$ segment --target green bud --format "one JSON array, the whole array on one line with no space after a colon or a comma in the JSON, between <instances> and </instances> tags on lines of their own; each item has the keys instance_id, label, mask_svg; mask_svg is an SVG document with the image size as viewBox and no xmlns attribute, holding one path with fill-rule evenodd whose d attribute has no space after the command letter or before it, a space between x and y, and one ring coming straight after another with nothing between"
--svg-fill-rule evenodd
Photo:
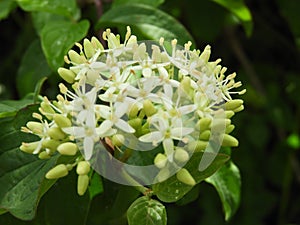
<instances>
[{"instance_id":1,"label":"green bud","mask_svg":"<svg viewBox=\"0 0 300 225\"><path fill-rule=\"evenodd\" d=\"M38 157L41 159L49 159L51 156L45 151L43 151L39 153Z\"/></svg>"},{"instance_id":2,"label":"green bud","mask_svg":"<svg viewBox=\"0 0 300 225\"><path fill-rule=\"evenodd\" d=\"M217 130L221 130L226 129L224 128L231 124L231 120L230 119L226 119L216 118L218 119L214 119L211 125L211 129Z\"/></svg>"},{"instance_id":3,"label":"green bud","mask_svg":"<svg viewBox=\"0 0 300 225\"><path fill-rule=\"evenodd\" d=\"M33 154L33 152L37 149L39 145L39 141L35 141L37 142L33 142L27 143L23 142L21 146L19 147L21 151L28 153Z\"/></svg>"},{"instance_id":4,"label":"green bud","mask_svg":"<svg viewBox=\"0 0 300 225\"><path fill-rule=\"evenodd\" d=\"M156 180L158 182L162 182L170 177L170 172L168 168L163 168L163 170L162 168L158 174L157 173Z\"/></svg>"},{"instance_id":5,"label":"green bud","mask_svg":"<svg viewBox=\"0 0 300 225\"><path fill-rule=\"evenodd\" d=\"M163 169L161 168L165 167L166 163L167 163L167 159L166 155L162 154L163 153L158 153L155 158L154 161L155 166L160 169Z\"/></svg>"},{"instance_id":6,"label":"green bud","mask_svg":"<svg viewBox=\"0 0 300 225\"><path fill-rule=\"evenodd\" d=\"M187 162L189 160L189 156L188 152L181 148L177 148L175 151L174 155L174 159L178 162L183 163Z\"/></svg>"},{"instance_id":7,"label":"green bud","mask_svg":"<svg viewBox=\"0 0 300 225\"><path fill-rule=\"evenodd\" d=\"M76 169L77 174L80 175L87 175L89 173L90 169L90 164L86 161L80 161L77 166Z\"/></svg>"},{"instance_id":8,"label":"green bud","mask_svg":"<svg viewBox=\"0 0 300 225\"><path fill-rule=\"evenodd\" d=\"M53 108L52 108L50 104L43 101L43 103L42 101L40 105L41 105L42 112L43 111L42 113L43 115L43 112L48 114L54 114L55 112Z\"/></svg>"},{"instance_id":9,"label":"green bud","mask_svg":"<svg viewBox=\"0 0 300 225\"><path fill-rule=\"evenodd\" d=\"M47 148L51 150L53 152L55 152L57 148L61 143L62 142L55 140L51 139L47 139L42 141L42 146L43 148Z\"/></svg>"},{"instance_id":10,"label":"green bud","mask_svg":"<svg viewBox=\"0 0 300 225\"><path fill-rule=\"evenodd\" d=\"M75 79L75 73L72 71L68 69L60 67L57 72L58 72L58 73L62 79L63 79L67 82L71 84L74 83Z\"/></svg>"},{"instance_id":11,"label":"green bud","mask_svg":"<svg viewBox=\"0 0 300 225\"><path fill-rule=\"evenodd\" d=\"M235 113L234 112L230 110L226 110L225 112L225 116L228 120L229 119L234 116Z\"/></svg>"},{"instance_id":12,"label":"green bud","mask_svg":"<svg viewBox=\"0 0 300 225\"><path fill-rule=\"evenodd\" d=\"M192 176L187 169L183 168L179 170L176 174L177 179L183 183L188 185L192 186L196 185L196 182Z\"/></svg>"},{"instance_id":13,"label":"green bud","mask_svg":"<svg viewBox=\"0 0 300 225\"><path fill-rule=\"evenodd\" d=\"M95 50L92 44L89 40L85 38L83 43L85 56L88 58L90 58L95 54Z\"/></svg>"},{"instance_id":14,"label":"green bud","mask_svg":"<svg viewBox=\"0 0 300 225\"><path fill-rule=\"evenodd\" d=\"M211 133L211 131L210 130L206 130L201 133L200 134L199 138L202 140L207 141L209 140Z\"/></svg>"},{"instance_id":15,"label":"green bud","mask_svg":"<svg viewBox=\"0 0 300 225\"><path fill-rule=\"evenodd\" d=\"M84 195L88 187L89 183L89 179L88 175L79 175L78 178L77 187L77 191L80 196Z\"/></svg>"},{"instance_id":16,"label":"green bud","mask_svg":"<svg viewBox=\"0 0 300 225\"><path fill-rule=\"evenodd\" d=\"M135 118L136 118L139 111L139 109L137 105L135 104L134 104L130 107L129 114L129 118L132 118L130 119Z\"/></svg>"},{"instance_id":17,"label":"green bud","mask_svg":"<svg viewBox=\"0 0 300 225\"><path fill-rule=\"evenodd\" d=\"M197 152L205 150L207 146L208 142L206 141L196 140L198 141L192 141L188 143L188 151L192 152L195 151Z\"/></svg>"},{"instance_id":18,"label":"green bud","mask_svg":"<svg viewBox=\"0 0 300 225\"><path fill-rule=\"evenodd\" d=\"M235 112L239 112L243 110L244 110L244 106L242 105L239 107L234 109L233 111Z\"/></svg>"},{"instance_id":19,"label":"green bud","mask_svg":"<svg viewBox=\"0 0 300 225\"><path fill-rule=\"evenodd\" d=\"M101 49L99 50L104 50L103 46L102 45L99 40L95 37L92 37L91 39L91 43L96 50Z\"/></svg>"},{"instance_id":20,"label":"green bud","mask_svg":"<svg viewBox=\"0 0 300 225\"><path fill-rule=\"evenodd\" d=\"M84 57L80 55L75 51L74 50L70 50L68 53L68 55L71 61L76 64L80 64L85 63L86 60L85 57Z\"/></svg>"},{"instance_id":21,"label":"green bud","mask_svg":"<svg viewBox=\"0 0 300 225\"><path fill-rule=\"evenodd\" d=\"M143 108L145 113L147 117L149 117L153 115L157 112L157 110L154 106L152 102L148 99L146 99L143 103Z\"/></svg>"},{"instance_id":22,"label":"green bud","mask_svg":"<svg viewBox=\"0 0 300 225\"><path fill-rule=\"evenodd\" d=\"M140 118L135 118L133 119L132 119L128 121L129 125L133 127L135 130L139 130L141 128L142 124L142 119Z\"/></svg>"},{"instance_id":23,"label":"green bud","mask_svg":"<svg viewBox=\"0 0 300 225\"><path fill-rule=\"evenodd\" d=\"M66 165L64 164L60 164L56 166L49 171L47 173L45 177L48 179L57 179L65 176L68 175L68 170Z\"/></svg>"},{"instance_id":24,"label":"green bud","mask_svg":"<svg viewBox=\"0 0 300 225\"><path fill-rule=\"evenodd\" d=\"M58 127L53 127L47 130L49 131L47 132L49 136L53 139L57 140L61 140L65 138L66 136L66 134Z\"/></svg>"},{"instance_id":25,"label":"green bud","mask_svg":"<svg viewBox=\"0 0 300 225\"><path fill-rule=\"evenodd\" d=\"M243 105L243 100L239 99L233 99L235 100L231 100L225 103L225 106L226 110L231 110L233 111Z\"/></svg>"},{"instance_id":26,"label":"green bud","mask_svg":"<svg viewBox=\"0 0 300 225\"><path fill-rule=\"evenodd\" d=\"M211 47L208 45L207 45L204 50L199 57L200 60L202 60L204 64L207 63L210 57L211 51Z\"/></svg>"},{"instance_id":27,"label":"green bud","mask_svg":"<svg viewBox=\"0 0 300 225\"><path fill-rule=\"evenodd\" d=\"M237 147L239 143L238 144L238 140L234 137L228 134L224 134L223 136L223 140L222 145L224 147Z\"/></svg>"},{"instance_id":28,"label":"green bud","mask_svg":"<svg viewBox=\"0 0 300 225\"><path fill-rule=\"evenodd\" d=\"M225 133L228 134L232 132L234 130L235 126L232 124L230 124L230 125L226 127Z\"/></svg>"},{"instance_id":29,"label":"green bud","mask_svg":"<svg viewBox=\"0 0 300 225\"><path fill-rule=\"evenodd\" d=\"M72 156L76 154L78 150L78 148L76 144L71 142L68 142L60 144L57 148L57 150L60 154L65 155Z\"/></svg>"},{"instance_id":30,"label":"green bud","mask_svg":"<svg viewBox=\"0 0 300 225\"><path fill-rule=\"evenodd\" d=\"M181 81L181 85L183 90L185 94L189 95L192 89L191 86L191 79L188 77L186 76L185 75Z\"/></svg>"},{"instance_id":31,"label":"green bud","mask_svg":"<svg viewBox=\"0 0 300 225\"><path fill-rule=\"evenodd\" d=\"M125 141L125 137L124 136L120 134L117 134L113 136L112 139L112 143L114 146L118 146L119 147L123 145Z\"/></svg>"},{"instance_id":32,"label":"green bud","mask_svg":"<svg viewBox=\"0 0 300 225\"><path fill-rule=\"evenodd\" d=\"M31 121L27 122L26 126L34 133L37 134L42 134L43 132L44 127L42 123L38 122Z\"/></svg>"},{"instance_id":33,"label":"green bud","mask_svg":"<svg viewBox=\"0 0 300 225\"><path fill-rule=\"evenodd\" d=\"M201 132L210 128L211 123L211 119L206 117L205 118L201 118L198 122L196 127L201 131Z\"/></svg>"},{"instance_id":34,"label":"green bud","mask_svg":"<svg viewBox=\"0 0 300 225\"><path fill-rule=\"evenodd\" d=\"M70 127L72 124L70 119L65 116L64 116L60 114L55 114L53 117L54 120L57 125L61 128Z\"/></svg>"}]
</instances>

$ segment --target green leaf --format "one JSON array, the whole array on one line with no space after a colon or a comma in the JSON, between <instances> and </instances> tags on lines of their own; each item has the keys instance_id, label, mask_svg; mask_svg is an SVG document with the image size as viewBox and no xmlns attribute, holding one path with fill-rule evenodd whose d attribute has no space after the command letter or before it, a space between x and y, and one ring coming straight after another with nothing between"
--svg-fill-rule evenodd
<instances>
[{"instance_id":1,"label":"green leaf","mask_svg":"<svg viewBox=\"0 0 300 225\"><path fill-rule=\"evenodd\" d=\"M36 220L39 222L36 224L58 225L67 224L74 225L80 225L87 224L86 221L89 210L90 204L90 199L88 194L81 196L78 195L76 190L77 180L78 175L76 174L75 170L71 170L68 176L60 179L56 182L55 186L52 187L42 199L39 206Z\"/></svg>"},{"instance_id":2,"label":"green leaf","mask_svg":"<svg viewBox=\"0 0 300 225\"><path fill-rule=\"evenodd\" d=\"M56 23L60 23L62 21L68 22L69 21L68 18L67 18L62 15L53 14L53 13L37 11L38 12L33 12L32 11L31 16L33 23L34 27L38 34L40 35L42 30L46 25L46 24L56 22Z\"/></svg>"},{"instance_id":3,"label":"green leaf","mask_svg":"<svg viewBox=\"0 0 300 225\"><path fill-rule=\"evenodd\" d=\"M89 189L90 199L92 199L96 196L100 194L104 191L103 188L102 180L100 175L96 173L93 173L93 174L90 181Z\"/></svg>"},{"instance_id":4,"label":"green leaf","mask_svg":"<svg viewBox=\"0 0 300 225\"><path fill-rule=\"evenodd\" d=\"M113 7L123 4L131 4L138 3L148 5L155 7L157 7L165 2L163 1L165 0L114 0L113 3Z\"/></svg>"},{"instance_id":5,"label":"green leaf","mask_svg":"<svg viewBox=\"0 0 300 225\"><path fill-rule=\"evenodd\" d=\"M18 218L25 220L30 220L34 217L39 200L43 194L47 191L54 182L46 180L44 178L49 169L54 166L59 155L53 157L47 160L39 160L36 156L24 153L19 150L22 141L31 141L36 140L36 136L22 133L19 128L26 123L31 118L32 112L37 111L37 106L33 106L29 106L19 111L15 117L1 119L0 122L1 129L0 134L0 141L1 145L0 152L0 209L9 211L13 215Z\"/></svg>"},{"instance_id":6,"label":"green leaf","mask_svg":"<svg viewBox=\"0 0 300 225\"><path fill-rule=\"evenodd\" d=\"M198 170L200 160L202 159L204 152L196 152L185 166L185 167L190 173L193 177L197 183L199 183L216 172L225 162L229 160L229 156L224 154L204 153L211 158L215 158L208 166L205 170L201 171ZM174 174L173 176L162 182L152 185L153 192L161 201L168 202L176 202L189 192L193 187L184 183L180 182Z\"/></svg>"},{"instance_id":7,"label":"green leaf","mask_svg":"<svg viewBox=\"0 0 300 225\"><path fill-rule=\"evenodd\" d=\"M213 185L216 189L219 195L223 205L223 207L225 214L225 219L228 220L233 216L236 211L238 207L240 202L241 182L239 170L236 165L232 162L231 161L225 165L221 168L214 174L206 179L205 181Z\"/></svg>"},{"instance_id":8,"label":"green leaf","mask_svg":"<svg viewBox=\"0 0 300 225\"><path fill-rule=\"evenodd\" d=\"M178 39L178 43L182 45L188 41L193 41L193 39L187 30L175 19L161 10L154 8L150 6L139 4L132 4L128 5L126 4L124 5L120 5L113 8L106 12L101 18L96 25L96 29L106 26L116 26L123 27L128 25L137 30L144 38L154 40L159 40L162 36L166 40L170 41L175 38Z\"/></svg>"},{"instance_id":9,"label":"green leaf","mask_svg":"<svg viewBox=\"0 0 300 225\"><path fill-rule=\"evenodd\" d=\"M249 9L245 4L243 0L211 0L226 8L227 9L241 21L245 30L247 35L250 36L252 32L253 26L252 17L251 13Z\"/></svg>"},{"instance_id":10,"label":"green leaf","mask_svg":"<svg viewBox=\"0 0 300 225\"><path fill-rule=\"evenodd\" d=\"M24 96L30 92L34 92L36 83L42 78L50 75L52 71L49 67L42 51L40 41L37 39L31 43L24 54L22 58L21 64L18 70L17 81L17 88L20 96Z\"/></svg>"},{"instance_id":11,"label":"green leaf","mask_svg":"<svg viewBox=\"0 0 300 225\"><path fill-rule=\"evenodd\" d=\"M128 223L130 225L142 225L140 224L147 225L166 225L167 223L167 216L165 208L165 206L156 200L151 199L147 196L143 196L134 201L127 211L127 215Z\"/></svg>"},{"instance_id":12,"label":"green leaf","mask_svg":"<svg viewBox=\"0 0 300 225\"><path fill-rule=\"evenodd\" d=\"M16 6L15 2L13 1L15 0L1 0L0 3L0 20L5 19L9 14Z\"/></svg>"},{"instance_id":13,"label":"green leaf","mask_svg":"<svg viewBox=\"0 0 300 225\"><path fill-rule=\"evenodd\" d=\"M63 57L71 47L73 47L74 43L80 40L85 37L89 28L89 23L87 20L83 20L78 23L66 22L68 21L53 22L46 24L44 28L42 29L41 34L42 48L47 59L48 63L53 70L57 70L64 62Z\"/></svg>"},{"instance_id":14,"label":"green leaf","mask_svg":"<svg viewBox=\"0 0 300 225\"><path fill-rule=\"evenodd\" d=\"M57 0L17 0L18 3L21 8L25 11L34 11L49 12L55 14L59 14L73 19L78 20L80 16L80 11L77 5L76 0L63 0L65 1Z\"/></svg>"},{"instance_id":15,"label":"green leaf","mask_svg":"<svg viewBox=\"0 0 300 225\"><path fill-rule=\"evenodd\" d=\"M0 101L0 118L9 117L16 115L17 111L22 108L29 104L31 104L33 103L33 99L27 98L25 98L21 100L6 100Z\"/></svg>"}]
</instances>

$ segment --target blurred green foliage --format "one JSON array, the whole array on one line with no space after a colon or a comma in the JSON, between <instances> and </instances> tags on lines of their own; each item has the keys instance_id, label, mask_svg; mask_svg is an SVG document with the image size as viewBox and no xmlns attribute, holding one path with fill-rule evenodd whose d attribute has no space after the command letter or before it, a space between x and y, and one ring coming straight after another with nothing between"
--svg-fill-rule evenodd
<instances>
[{"instance_id":1,"label":"blurred green foliage","mask_svg":"<svg viewBox=\"0 0 300 225\"><path fill-rule=\"evenodd\" d=\"M222 64L230 68L230 72L236 71L248 91L243 97L246 110L234 119L235 128L234 135L239 138L240 146L232 151L233 160L241 170L242 190L241 204L233 218L225 223L222 211L222 205L214 188L208 184L194 187L200 191L190 192L189 200L190 204L167 204L168 224L173 225L187 224L200 225L215 225L228 224L255 225L272 224L285 225L300 224L300 163L299 156L300 100L299 96L300 84L300 2L296 0L249 0L245 1L250 11L240 8L240 1L178 0L168 0L164 1L152 1L152 6L158 6L165 14L172 15L183 24L195 41L195 46L201 49L207 44L212 45L213 59L217 56L222 58ZM21 9L14 0L0 0L0 39L1 43L0 68L0 100L17 100L34 91L36 83L43 77L49 77L42 87L41 94L55 97L57 83L61 81L55 70L63 61L48 61L47 52L51 55L53 51L59 55L63 55L67 52L56 52L57 46L47 49L48 43L59 37L68 48L74 43L65 43L59 29L67 30L76 23L83 23L79 32L74 32L74 41L78 41L86 35L97 35L98 30L93 30L100 16L113 6L115 10L126 1L101 1L103 10L99 12L92 1L77 1L82 13L70 1L66 1L65 8L53 12L52 6L60 1L54 1L47 7L39 7L38 3L34 8L28 7L26 0L18 0ZM85 211L84 204L89 200L84 198L71 204L68 200L70 192L65 187L67 182L75 182L69 178L57 183L41 201L38 212L46 218L65 217L66 224L79 224L87 218L72 221L72 215ZM96 201L88 204L92 216L89 221L91 225L104 218L108 220L125 212L138 193L121 190L129 197L125 200L119 197L117 185L113 185L104 183L104 188L109 185L110 191L95 197ZM0 224L8 225L17 224L44 224L38 218L32 222L21 222L7 213L0 216ZM53 200L57 196L66 200L58 207L66 209L65 214L58 210ZM8 111L2 107L10 107L9 112L13 114L17 110L10 101L9 104L1 105L0 113ZM127 15L125 23L116 20L114 25L129 23L135 26L135 21ZM99 207L112 209L110 211L96 212ZM49 37L46 29L54 29L54 33ZM141 32L142 37L149 38L148 33ZM48 206L52 209L51 215L46 213ZM63 22L63 26L55 27L58 21ZM59 225L62 221L51 221L54 225ZM144 3L149 1L135 0L134 3ZM121 224L120 221L114 221L110 224ZM64 194L59 194L62 189Z\"/></svg>"}]
</instances>

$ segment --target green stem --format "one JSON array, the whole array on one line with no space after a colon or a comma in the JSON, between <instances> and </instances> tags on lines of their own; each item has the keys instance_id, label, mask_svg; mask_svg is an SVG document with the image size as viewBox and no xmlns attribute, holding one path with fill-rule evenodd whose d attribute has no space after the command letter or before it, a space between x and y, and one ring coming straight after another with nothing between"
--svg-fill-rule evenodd
<instances>
[{"instance_id":1,"label":"green stem","mask_svg":"<svg viewBox=\"0 0 300 225\"><path fill-rule=\"evenodd\" d=\"M142 185L131 176L123 169L122 170L122 174L123 176L129 184L133 186L140 192L145 195L150 192L150 189Z\"/></svg>"}]
</instances>

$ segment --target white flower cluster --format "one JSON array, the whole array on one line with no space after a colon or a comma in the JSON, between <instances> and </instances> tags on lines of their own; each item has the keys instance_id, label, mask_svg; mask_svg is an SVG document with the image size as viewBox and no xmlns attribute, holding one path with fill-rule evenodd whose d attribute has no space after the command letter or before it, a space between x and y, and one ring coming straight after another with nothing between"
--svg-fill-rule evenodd
<instances>
[{"instance_id":1,"label":"white flower cluster","mask_svg":"<svg viewBox=\"0 0 300 225\"><path fill-rule=\"evenodd\" d=\"M157 155L155 163L160 169L166 164L162 162L166 159L171 162L175 159L185 158L183 162L190 157L185 148L177 148L176 144L199 146L201 139L208 141L210 123L216 112L221 109L226 110L226 133L224 139L224 145L231 146L237 146L237 140L228 134L233 130L230 118L234 113L243 109L243 100L232 100L231 94L243 94L245 90L236 92L231 89L241 87L241 82L235 82L235 73L225 76L226 68L219 65L220 59L210 62L210 46L205 47L203 52L191 49L190 41L181 48L174 39L171 43L166 43L162 38L158 43L152 42L137 42L136 36L132 35L128 26L124 43L120 43L120 35L114 35L108 28L103 34L103 38L108 44L108 49L104 49L100 42L94 37L90 40L84 39L83 46L77 43L80 53L70 49L64 61L70 65L69 69L59 67L58 74L73 87L68 89L63 83L59 85L61 94L57 95L57 101L50 102L46 97L41 104L40 110L41 114L34 114L41 122L29 122L23 131L33 133L39 136L42 140L32 143L22 143L21 150L35 154L40 154L41 159L54 154L57 150L60 154L73 155L77 154L77 148L70 144L75 142L83 147L84 159L91 160L95 143L104 140L112 149L120 147L124 142L124 134L133 134L140 142L151 143L154 147L162 144L164 152ZM42 115L46 116L47 120L43 120ZM62 143L69 146L61 147Z\"/></svg>"}]
</instances>

